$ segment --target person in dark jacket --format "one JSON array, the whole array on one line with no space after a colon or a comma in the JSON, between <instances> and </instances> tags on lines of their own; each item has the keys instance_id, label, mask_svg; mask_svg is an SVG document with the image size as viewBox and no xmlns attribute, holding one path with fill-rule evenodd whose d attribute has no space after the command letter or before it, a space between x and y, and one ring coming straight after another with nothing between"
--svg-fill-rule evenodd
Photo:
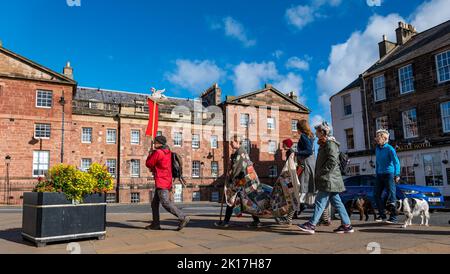
<instances>
[{"instance_id":1,"label":"person in dark jacket","mask_svg":"<svg viewBox=\"0 0 450 274\"><path fill-rule=\"evenodd\" d=\"M395 150L392 146L388 144L389 138L389 132L386 130L378 130L376 138L377 145L376 148L376 171L377 181L375 189L375 198L380 216L375 221L383 221L394 224L397 223L396 204L397 199L396 194L396 183L398 183L400 179L400 163ZM388 194L387 199L388 208L391 214L389 220L387 220L385 212L385 204L382 196L385 188Z\"/></svg>"},{"instance_id":2,"label":"person in dark jacket","mask_svg":"<svg viewBox=\"0 0 450 274\"><path fill-rule=\"evenodd\" d=\"M316 134L319 140L318 139L319 148L315 171L315 184L318 191L315 202L314 213L309 222L299 226L300 230L313 234L323 212L329 203L336 209L340 216L343 224L337 229L333 231L336 233L353 233L354 231L345 207L341 200L339 193L346 191L341 173L339 161L339 144L334 137L331 136L331 129L327 123L324 122L316 127Z\"/></svg>"},{"instance_id":3,"label":"person in dark jacket","mask_svg":"<svg viewBox=\"0 0 450 274\"><path fill-rule=\"evenodd\" d=\"M155 148L147 158L146 165L154 175L156 187L154 197L151 204L152 208L153 221L150 226L147 226L146 229L151 230L160 230L160 217L159 210L160 204L169 212L178 218L180 222L177 230L181 230L190 222L190 217L187 216L170 201L169 194L172 188L172 154L170 150L166 145L167 141L164 136L157 136L155 139L154 148Z\"/></svg>"}]
</instances>

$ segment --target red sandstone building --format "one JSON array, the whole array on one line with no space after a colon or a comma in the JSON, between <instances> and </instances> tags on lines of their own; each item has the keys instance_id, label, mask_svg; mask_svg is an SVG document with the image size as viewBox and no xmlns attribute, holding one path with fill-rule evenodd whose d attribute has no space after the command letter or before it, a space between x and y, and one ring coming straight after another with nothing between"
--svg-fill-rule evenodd
<instances>
[{"instance_id":1,"label":"red sandstone building","mask_svg":"<svg viewBox=\"0 0 450 274\"><path fill-rule=\"evenodd\" d=\"M83 170L88 168L91 163L98 162L106 165L115 178L115 188L107 197L109 203L141 203L150 201L154 187L153 177L144 165L151 141L145 135L148 119L147 94L79 87L73 79L73 71L68 62L61 75L0 46L0 148L0 204L21 204L23 192L32 190L39 176L43 176L52 166L61 162L74 165ZM295 123L302 119L309 119L309 109L298 102L293 93L285 94L268 85L263 89L237 97L228 96L222 101L222 90L215 84L201 95L199 99L167 98L157 99L160 105L159 124L159 133L167 137L171 149L182 156L187 189L175 184L175 197L176 202L205 201L219 201L230 154L227 138L236 133L245 139L244 144L250 151L251 158L262 181L268 184L275 181L284 164L285 158L281 150L281 140L291 137L296 143L299 137Z\"/></svg>"}]
</instances>

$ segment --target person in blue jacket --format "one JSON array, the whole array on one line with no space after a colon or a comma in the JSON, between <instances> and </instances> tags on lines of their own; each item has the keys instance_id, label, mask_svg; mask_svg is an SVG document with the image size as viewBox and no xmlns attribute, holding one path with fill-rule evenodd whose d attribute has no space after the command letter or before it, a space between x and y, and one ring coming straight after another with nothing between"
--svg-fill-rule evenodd
<instances>
[{"instance_id":1,"label":"person in blue jacket","mask_svg":"<svg viewBox=\"0 0 450 274\"><path fill-rule=\"evenodd\" d=\"M400 163L395 150L392 146L388 144L389 140L389 132L386 130L378 130L376 134L376 170L376 174L377 180L375 190L375 198L379 214L378 218L375 220L394 224L397 223L396 200L397 202L396 191L396 183L398 183L400 179ZM385 211L386 205L390 212L390 218L387 220ZM383 199L383 193L385 189L387 193L387 202L385 203Z\"/></svg>"}]
</instances>

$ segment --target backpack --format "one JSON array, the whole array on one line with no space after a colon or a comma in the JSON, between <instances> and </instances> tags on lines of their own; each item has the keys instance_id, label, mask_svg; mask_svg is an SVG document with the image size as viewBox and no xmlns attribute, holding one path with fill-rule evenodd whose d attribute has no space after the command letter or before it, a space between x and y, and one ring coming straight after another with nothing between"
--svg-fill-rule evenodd
<instances>
[{"instance_id":1,"label":"backpack","mask_svg":"<svg viewBox=\"0 0 450 274\"><path fill-rule=\"evenodd\" d=\"M172 178L174 179L178 179L182 182L184 182L183 173L183 169L182 158L176 153L172 152Z\"/></svg>"},{"instance_id":2,"label":"backpack","mask_svg":"<svg viewBox=\"0 0 450 274\"><path fill-rule=\"evenodd\" d=\"M339 162L340 170L342 175L345 175L347 171L347 166L349 162L349 158L348 155L342 152L340 152L339 155Z\"/></svg>"}]
</instances>

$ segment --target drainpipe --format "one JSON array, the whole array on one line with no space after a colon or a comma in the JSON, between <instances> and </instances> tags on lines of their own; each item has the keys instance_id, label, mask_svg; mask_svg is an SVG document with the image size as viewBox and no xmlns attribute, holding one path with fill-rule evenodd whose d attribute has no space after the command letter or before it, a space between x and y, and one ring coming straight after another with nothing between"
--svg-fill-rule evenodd
<instances>
[{"instance_id":1,"label":"drainpipe","mask_svg":"<svg viewBox=\"0 0 450 274\"><path fill-rule=\"evenodd\" d=\"M367 127L367 134L368 148L370 152L371 150L371 144L370 139L371 141L370 135L369 122L367 102L366 84L364 77L364 74L361 75L363 84L363 89L365 104L366 123Z\"/></svg>"},{"instance_id":2,"label":"drainpipe","mask_svg":"<svg viewBox=\"0 0 450 274\"><path fill-rule=\"evenodd\" d=\"M116 202L120 204L120 189L121 169L121 116L122 104L117 105L119 108L117 116L118 129L117 130L118 135L117 142L117 153L116 172Z\"/></svg>"},{"instance_id":3,"label":"drainpipe","mask_svg":"<svg viewBox=\"0 0 450 274\"><path fill-rule=\"evenodd\" d=\"M64 144L65 126L65 105L66 103L64 95L64 91L63 89L62 96L59 102L62 106L62 127L61 147L60 158L61 163L65 162L64 161Z\"/></svg>"}]
</instances>

